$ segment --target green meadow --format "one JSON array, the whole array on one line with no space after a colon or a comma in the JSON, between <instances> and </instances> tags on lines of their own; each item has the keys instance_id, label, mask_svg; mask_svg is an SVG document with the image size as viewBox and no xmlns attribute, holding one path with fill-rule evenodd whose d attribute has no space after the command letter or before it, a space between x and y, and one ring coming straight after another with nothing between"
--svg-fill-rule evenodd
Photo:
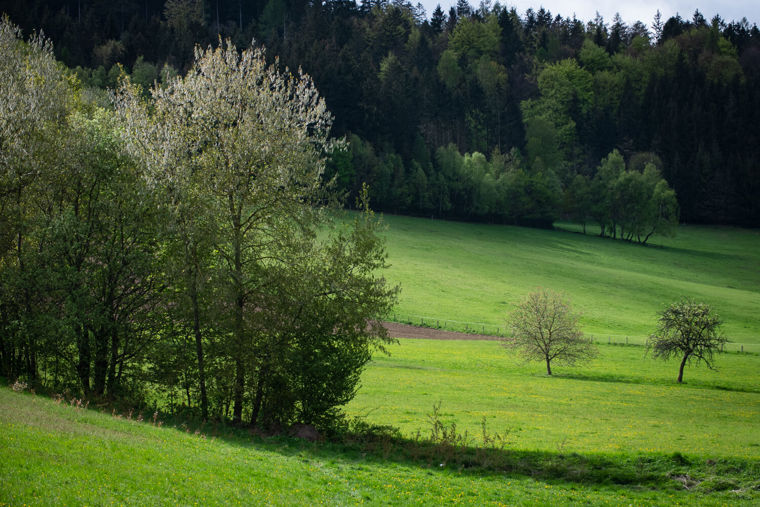
<instances>
[{"instance_id":1,"label":"green meadow","mask_svg":"<svg viewBox=\"0 0 760 507\"><path fill-rule=\"evenodd\" d=\"M503 331L507 316L516 302L538 287L563 292L581 314L581 327L598 341L624 342L626 336L631 343L643 343L656 326L657 315L667 304L686 296L711 304L722 318L730 350L736 350L743 344L746 350L760 351L760 231L722 227L680 226L675 238L652 238L652 245L644 246L578 233L577 226L561 223L558 230L540 230L508 226L462 223L385 215L390 268L386 278L402 287L396 320L460 329L467 323L478 332L484 323L486 332Z\"/></svg>"},{"instance_id":2,"label":"green meadow","mask_svg":"<svg viewBox=\"0 0 760 507\"><path fill-rule=\"evenodd\" d=\"M244 431L213 427L161 426L76 407L49 399L0 389L0 505L299 505L310 504L349 505L438 505L442 504L489 505L699 505L752 504L760 499L759 463L757 459L723 458L707 461L688 455L645 452L630 457L616 452L580 454L563 450L539 452L510 448L485 455L497 465L471 466L466 458L457 460L443 448L439 454L416 455L414 442L382 441L376 445L313 443L282 437L257 437ZM464 456L478 456L477 449Z\"/></svg>"},{"instance_id":3,"label":"green meadow","mask_svg":"<svg viewBox=\"0 0 760 507\"><path fill-rule=\"evenodd\" d=\"M731 457L760 461L760 384L757 370L760 358L753 354L724 353L717 357L717 372L701 366L686 369L683 386L675 384L678 362L663 362L644 356L644 347L600 345L599 357L584 365L573 367L556 366L551 377L546 375L543 363L525 363L494 341L440 341L403 339L390 349L390 356L376 355L370 368L364 373L362 386L347 411L376 423L398 426L408 436L428 432L428 418L434 404L440 403L441 418L447 423L456 423L458 430L478 439L484 417L488 431L504 434L512 448L544 452L611 453L685 453L705 460Z\"/></svg>"},{"instance_id":4,"label":"green meadow","mask_svg":"<svg viewBox=\"0 0 760 507\"><path fill-rule=\"evenodd\" d=\"M396 316L398 320L426 319L428 325L501 327L512 304L539 286L564 292L582 314L582 327L600 341L598 358L574 368L553 364L554 375L547 377L542 363L524 363L494 340L439 341L403 339L388 348L389 355L377 354L363 374L356 398L345 407L347 415L372 425L390 425L398 430L365 437L345 433L335 441L308 442L283 436L269 437L223 426L167 419L160 428L148 414L117 414L105 407L88 409L0 387L0 505L104 505L112 503L138 505L284 505L320 503L335 505L481 504L486 505L758 505L760 497L760 354L760 235L757 231L703 227L680 227L678 236L646 247L581 235L569 225L555 231L457 223L387 216L388 279L403 286ZM687 366L682 386L675 383L678 363L653 360L640 345L654 328L658 310L683 295L712 303L725 322L725 335L751 353L725 352L716 357L717 370ZM441 425L453 440L429 442L433 423ZM629 338L632 345L607 345L607 338Z\"/></svg>"}]
</instances>

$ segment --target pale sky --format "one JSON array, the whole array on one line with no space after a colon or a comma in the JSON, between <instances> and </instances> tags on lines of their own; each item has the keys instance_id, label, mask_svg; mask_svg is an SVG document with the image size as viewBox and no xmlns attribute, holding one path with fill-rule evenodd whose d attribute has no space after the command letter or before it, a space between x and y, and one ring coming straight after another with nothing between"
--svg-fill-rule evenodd
<instances>
[{"instance_id":1,"label":"pale sky","mask_svg":"<svg viewBox=\"0 0 760 507\"><path fill-rule=\"evenodd\" d=\"M537 12L541 6L550 11L553 17L558 14L572 18L573 14L584 23L594 19L597 11L603 16L606 23L610 24L615 14L619 12L626 24L630 25L639 19L650 28L657 9L661 11L663 23L672 16L678 13L685 19L690 20L697 7L708 22L718 13L726 21L739 20L743 17L747 18L751 26L754 22L760 24L760 0L737 0L730 2L724 2L713 0L695 2L691 0L638 0L634 2L623 2L608 0L578 0L574 2L559 0L501 0L500 3L510 8L515 7L520 16L524 17L525 11L531 7ZM446 14L452 5L456 5L456 0L420 0L425 7L428 19L439 2ZM477 8L481 0L469 0L473 8ZM412 5L417 3L413 0Z\"/></svg>"}]
</instances>

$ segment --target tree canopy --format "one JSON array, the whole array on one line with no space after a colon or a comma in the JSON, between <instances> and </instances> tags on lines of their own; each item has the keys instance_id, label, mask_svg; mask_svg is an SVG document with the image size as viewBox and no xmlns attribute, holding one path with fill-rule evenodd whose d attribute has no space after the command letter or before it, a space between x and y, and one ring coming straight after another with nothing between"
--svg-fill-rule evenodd
<instances>
[{"instance_id":1,"label":"tree canopy","mask_svg":"<svg viewBox=\"0 0 760 507\"><path fill-rule=\"evenodd\" d=\"M657 331L650 336L647 345L654 357L666 360L672 357L681 357L677 382L681 383L683 379L683 371L685 366L693 361L697 363L703 362L710 368L714 368L713 356L727 340L720 332L721 320L709 305L686 298L668 306L661 314Z\"/></svg>"},{"instance_id":2,"label":"tree canopy","mask_svg":"<svg viewBox=\"0 0 760 507\"><path fill-rule=\"evenodd\" d=\"M62 2L51 0L6 1L8 13L28 31L42 28L56 43L56 54L88 87L115 87L122 68L145 86L192 67L194 41L205 46L223 37L244 48L254 39L268 44L270 63L277 54L281 66L308 71L335 117L334 132L370 146L375 157L364 157L352 141L350 156L336 153L343 168L338 188L355 200L364 181L369 184L373 205L380 210L426 216L547 226L555 219L579 214L562 206L576 175L594 181L602 160L616 149L628 166L643 154L655 154L660 163L656 166L678 204L678 218L689 223L726 223L755 226L760 222L757 124L760 107L760 30L745 20L695 19L639 20L628 26L621 18L586 20L557 16L543 8L522 13L499 4L473 7L464 0L447 14L438 10L430 20L411 3L397 2L215 2L204 0L147 0L143 2ZM489 178L463 186L438 162L437 151L452 146L462 155L482 153L492 165L508 153L519 153L521 172L499 179L514 166L496 166ZM609 229L613 221L604 224L610 235L638 240L639 233L626 217L624 231ZM481 205L476 187L490 195L508 194L516 200L506 204L498 198ZM660 188L663 216L673 215L665 187ZM627 184L638 178L627 175Z\"/></svg>"},{"instance_id":3,"label":"tree canopy","mask_svg":"<svg viewBox=\"0 0 760 507\"><path fill-rule=\"evenodd\" d=\"M237 423L281 427L300 422L327 426L356 390L361 372L373 353L392 341L378 321L391 310L398 290L384 281L385 252L365 189L353 221L336 218L334 189L323 174L328 155L344 149L344 143L330 137L332 118L308 75L293 74L267 62L261 47L240 51L227 40L214 47L196 48L194 65L183 75L169 76L146 91L123 74L111 108L100 107L102 96L90 94L54 59L50 45L38 36L24 42L19 31L5 18L0 24L0 72L8 76L2 121L2 196L3 248L0 252L0 375L61 391L66 389L93 399L118 399L196 413L201 418L231 419Z\"/></svg>"}]
</instances>

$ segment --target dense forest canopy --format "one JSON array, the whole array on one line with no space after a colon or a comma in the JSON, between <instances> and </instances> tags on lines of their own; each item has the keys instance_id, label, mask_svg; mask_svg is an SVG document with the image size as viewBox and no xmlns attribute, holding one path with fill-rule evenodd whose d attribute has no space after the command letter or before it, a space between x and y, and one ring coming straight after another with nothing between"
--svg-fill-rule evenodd
<instances>
[{"instance_id":1,"label":"dense forest canopy","mask_svg":"<svg viewBox=\"0 0 760 507\"><path fill-rule=\"evenodd\" d=\"M439 8L426 17L422 9L404 1L355 1L244 0L9 0L1 8L28 33L39 28L55 42L56 56L76 71L84 84L97 88L114 86L122 68L144 87L183 72L191 65L194 44L213 44L221 34L244 48L253 40L264 43L283 65L309 73L335 116L334 133L348 138L350 150L333 154L328 169L352 203L363 182L369 183L373 206L384 211L461 219L545 225L560 217L598 222L612 235L644 239L658 218L668 223L675 212L683 222L724 223L757 226L760 222L760 138L760 30L745 20L706 19L698 10L689 20L678 16L626 25L621 18L585 20L555 16L544 8L521 13L499 3L474 7L462 0L447 12ZM606 161L620 156L624 162L613 179L599 173ZM646 214L649 225L619 230L620 221L641 222ZM616 218L632 199L647 203ZM678 209L674 210L667 190L674 193ZM660 175L667 184L656 191Z\"/></svg>"}]
</instances>

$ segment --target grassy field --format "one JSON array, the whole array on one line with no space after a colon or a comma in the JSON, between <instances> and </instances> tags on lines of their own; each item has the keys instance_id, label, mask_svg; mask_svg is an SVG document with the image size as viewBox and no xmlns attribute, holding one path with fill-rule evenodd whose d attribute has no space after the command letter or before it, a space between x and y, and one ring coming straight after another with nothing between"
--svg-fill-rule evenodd
<instances>
[{"instance_id":1,"label":"grassy field","mask_svg":"<svg viewBox=\"0 0 760 507\"><path fill-rule=\"evenodd\" d=\"M398 320L426 318L426 324L502 327L512 305L538 286L565 292L582 314L583 329L603 342L597 359L574 369L553 364L554 376L545 376L543 363L521 363L495 341L437 341L404 339L390 348L391 356L377 355L362 376L362 387L345 411L366 422L396 426L400 433L313 443L282 437L265 438L222 426L184 426L178 421L163 426L112 414L0 388L0 504L75 505L85 504L180 505L409 504L578 505L711 505L760 504L760 354L724 353L716 358L717 371L689 366L683 385L676 385L677 363L646 358L643 346L604 345L605 337L642 343L655 326L657 311L683 295L710 302L723 317L728 338L750 350L760 350L760 232L725 228L681 227L677 237L645 247L573 233L573 225L558 232L386 216L391 281L403 285ZM434 404L440 406L438 420L460 437L458 447L428 441ZM500 433L505 439L493 449L482 437L483 420L490 434Z\"/></svg>"},{"instance_id":2,"label":"grassy field","mask_svg":"<svg viewBox=\"0 0 760 507\"><path fill-rule=\"evenodd\" d=\"M600 345L600 355L587 365L572 367L553 366L553 377L546 376L543 363L524 363L494 341L439 341L402 339L399 345L392 347L390 357L377 355L362 378L363 386L348 407L350 414L363 415L373 422L399 426L405 434L412 435L418 430L427 431L427 417L435 403L440 403L444 420L477 437L484 416L490 431L507 433L510 444L516 448L541 452L668 453L678 452L697 456L703 460L731 457L760 461L760 386L757 373L760 358L752 354L725 353L717 357L718 372L702 367L686 368L683 385L676 385L677 361L665 362L645 357L643 347Z\"/></svg>"},{"instance_id":3,"label":"grassy field","mask_svg":"<svg viewBox=\"0 0 760 507\"><path fill-rule=\"evenodd\" d=\"M279 437L266 439L206 426L197 434L191 429L164 427L56 403L49 399L0 389L0 504L21 505L297 505L323 503L334 505L476 504L481 505L622 505L692 505L751 504L758 500L757 462L738 459L696 463L681 455L642 454L633 459L613 453L574 454L500 451L507 471L467 467L461 462L414 458L406 451L414 445L393 444L389 447L312 443Z\"/></svg>"},{"instance_id":4,"label":"grassy field","mask_svg":"<svg viewBox=\"0 0 760 507\"><path fill-rule=\"evenodd\" d=\"M685 295L712 304L725 323L724 331L730 341L747 345L746 349L760 352L760 231L728 228L680 226L676 238L654 238L650 247L575 233L573 225L565 225L563 230L540 230L517 227L460 223L385 215L390 268L386 277L403 288L395 318L419 323L423 317L428 324L462 328L461 321L487 324L486 332L493 332L497 326L503 331L506 316L516 302L538 287L564 292L581 313L583 329L603 342L609 339L642 343L654 329L658 312L671 302Z\"/></svg>"}]
</instances>

